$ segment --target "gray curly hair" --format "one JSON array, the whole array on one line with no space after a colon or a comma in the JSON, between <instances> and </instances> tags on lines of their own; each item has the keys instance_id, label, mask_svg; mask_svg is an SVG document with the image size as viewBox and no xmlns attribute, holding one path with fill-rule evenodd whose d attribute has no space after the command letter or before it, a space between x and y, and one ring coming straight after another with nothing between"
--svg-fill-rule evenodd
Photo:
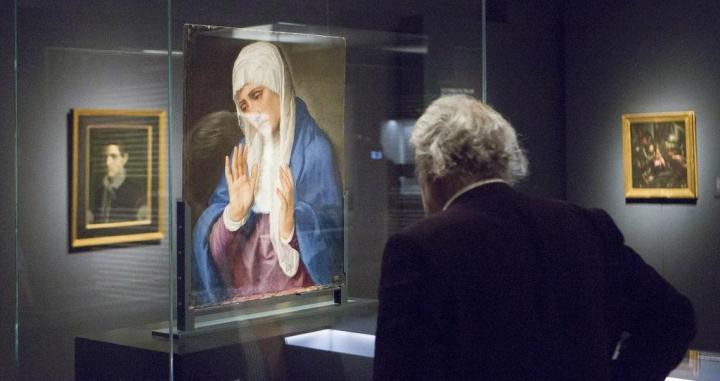
<instances>
[{"instance_id":1,"label":"gray curly hair","mask_svg":"<svg viewBox=\"0 0 720 381\"><path fill-rule=\"evenodd\" d=\"M464 95L452 95L439 98L431 104L417 122L409 141L415 146L416 169L419 176L426 178L443 178L463 184L484 179L499 178L511 184L515 183L527 175L528 161L518 142L515 131L508 121L491 107L472 97Z\"/></svg>"}]
</instances>

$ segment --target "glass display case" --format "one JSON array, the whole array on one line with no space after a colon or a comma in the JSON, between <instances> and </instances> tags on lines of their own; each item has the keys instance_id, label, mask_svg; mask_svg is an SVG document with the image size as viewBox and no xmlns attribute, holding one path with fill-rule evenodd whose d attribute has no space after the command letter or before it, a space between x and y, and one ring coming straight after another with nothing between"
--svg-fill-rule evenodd
<instances>
[{"instance_id":1,"label":"glass display case","mask_svg":"<svg viewBox=\"0 0 720 381\"><path fill-rule=\"evenodd\" d=\"M3 92L4 116L11 128L3 129L3 164L12 175L4 183L3 234L7 236L3 267L12 277L3 278L3 301L13 309L3 309L3 379L80 379L108 372L98 354L110 342L115 350L136 346L154 355L156 369L146 371L160 379L185 377L180 366L212 351L231 348L247 354L253 344L267 359L281 359L274 339L319 329L337 329L372 335L374 328L373 314L383 242L390 233L422 216L411 162L397 159L398 149L408 156L402 138L386 128L397 121L405 127L418 117L429 100L443 93L457 91L483 95L482 4L417 7L410 4L369 3L360 14L356 3L323 1L238 3L234 2L68 2L60 4L18 0L4 6L10 16L2 50L13 91ZM307 289L288 287L233 294L209 304L198 294L192 234L223 176L223 156L245 136L234 97L231 76L237 52L256 40L278 45L293 75L295 93L325 136L337 178L336 226L316 230L333 238L315 245L336 247L326 259L328 270L318 276L308 258L300 260L312 282L300 284ZM198 154L202 134L192 134L205 116L217 112L235 125L220 131L222 146L211 147L204 157ZM233 368L226 375L278 375L277 363L268 362ZM211 311L212 318L199 317L185 336L178 329L182 311ZM301 252L310 251L302 236L310 234L296 223ZM292 173L298 187L310 187L302 182L302 174Z\"/></svg>"}]
</instances>

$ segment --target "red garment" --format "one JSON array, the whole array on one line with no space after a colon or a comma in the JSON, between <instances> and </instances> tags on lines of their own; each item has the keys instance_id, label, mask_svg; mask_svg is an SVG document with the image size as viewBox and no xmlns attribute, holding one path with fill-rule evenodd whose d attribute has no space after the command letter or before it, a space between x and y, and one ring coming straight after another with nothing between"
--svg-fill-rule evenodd
<instances>
[{"instance_id":1,"label":"red garment","mask_svg":"<svg viewBox=\"0 0 720 381\"><path fill-rule=\"evenodd\" d=\"M254 226L248 235L242 228L234 232L227 229L221 216L214 224L210 236L210 249L213 260L222 277L225 284L232 288L231 293L235 296L246 296L279 291L294 288L313 286L314 284L304 264L300 261L297 272L291 278L284 274L279 265L277 256L271 242L269 230L269 214L256 214ZM299 252L297 238L294 233L290 245Z\"/></svg>"}]
</instances>

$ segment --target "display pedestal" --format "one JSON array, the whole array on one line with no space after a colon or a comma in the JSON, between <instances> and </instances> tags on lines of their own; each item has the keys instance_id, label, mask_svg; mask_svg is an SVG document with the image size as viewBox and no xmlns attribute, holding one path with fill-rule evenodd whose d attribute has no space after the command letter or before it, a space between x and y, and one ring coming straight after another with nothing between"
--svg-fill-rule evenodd
<instances>
[{"instance_id":1,"label":"display pedestal","mask_svg":"<svg viewBox=\"0 0 720 381\"><path fill-rule=\"evenodd\" d=\"M173 340L173 375L175 380L210 380L263 379L276 380L313 378L307 371L326 373L322 364L334 364L328 371L337 375L336 379L346 378L349 370L341 364L350 364L355 375L372 375L372 358L286 345L285 337L326 329L369 334L374 335L377 313L377 300L352 299L346 303L238 322L234 327ZM164 324L154 324L149 326L127 328L75 337L75 379L80 380L115 380L119 379L138 380L169 380L170 342L168 338L152 335L152 331L162 328ZM316 365L304 368L297 364Z\"/></svg>"}]
</instances>

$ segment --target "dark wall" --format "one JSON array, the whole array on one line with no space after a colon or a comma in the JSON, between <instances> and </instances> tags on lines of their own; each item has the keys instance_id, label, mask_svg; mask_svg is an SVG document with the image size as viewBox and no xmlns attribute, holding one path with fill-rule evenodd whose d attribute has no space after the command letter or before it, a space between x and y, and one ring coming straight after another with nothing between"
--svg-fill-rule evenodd
<instances>
[{"instance_id":1,"label":"dark wall","mask_svg":"<svg viewBox=\"0 0 720 381\"><path fill-rule=\"evenodd\" d=\"M565 162L564 114L563 29L562 9L559 1L488 1L487 47L487 102L503 115L517 130L522 145L527 152L530 174L527 179L518 185L519 189L536 195L561 199L565 197Z\"/></svg>"},{"instance_id":2,"label":"dark wall","mask_svg":"<svg viewBox=\"0 0 720 381\"><path fill-rule=\"evenodd\" d=\"M567 196L570 201L607 210L625 233L627 243L638 251L644 259L691 299L696 310L699 330L692 348L720 351L720 278L716 275L720 267L720 198L714 197L716 179L720 174L720 107L720 38L720 3L712 1L639 1L568 2L566 28ZM695 204L628 204L624 197L622 157L621 113L695 110L697 120L697 151L699 198Z\"/></svg>"},{"instance_id":3,"label":"dark wall","mask_svg":"<svg viewBox=\"0 0 720 381\"><path fill-rule=\"evenodd\" d=\"M15 120L14 43L15 34L14 27L14 15L13 2L8 1L0 3L0 172L2 176L0 183L0 239L0 270L3 274L0 278L0 302L2 306L0 310L0 379L7 380L15 380L15 303L16 299L15 252L16 243L15 234L15 170L14 146Z\"/></svg>"}]
</instances>

